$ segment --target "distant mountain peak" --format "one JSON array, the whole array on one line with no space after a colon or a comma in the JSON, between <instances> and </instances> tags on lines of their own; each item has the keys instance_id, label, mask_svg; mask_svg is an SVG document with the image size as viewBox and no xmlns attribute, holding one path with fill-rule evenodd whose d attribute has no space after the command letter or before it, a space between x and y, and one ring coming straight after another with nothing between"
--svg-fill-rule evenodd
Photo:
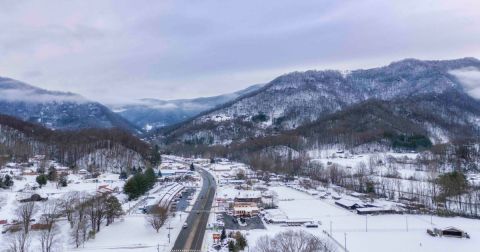
<instances>
[{"instance_id":1,"label":"distant mountain peak","mask_svg":"<svg viewBox=\"0 0 480 252\"><path fill-rule=\"evenodd\" d=\"M87 99L77 94L69 92L51 91L43 89L9 78L4 77L0 77L0 100L4 100L14 102L38 103L61 102L73 102L82 103L89 102Z\"/></svg>"},{"instance_id":2,"label":"distant mountain peak","mask_svg":"<svg viewBox=\"0 0 480 252\"><path fill-rule=\"evenodd\" d=\"M77 94L67 92L51 91L39 88L10 78L0 77L0 114L13 116L29 122L33 122L53 129L65 129L72 130L84 128L119 128L135 132L138 130L135 127L125 120L111 111L100 103L91 101Z\"/></svg>"}]
</instances>

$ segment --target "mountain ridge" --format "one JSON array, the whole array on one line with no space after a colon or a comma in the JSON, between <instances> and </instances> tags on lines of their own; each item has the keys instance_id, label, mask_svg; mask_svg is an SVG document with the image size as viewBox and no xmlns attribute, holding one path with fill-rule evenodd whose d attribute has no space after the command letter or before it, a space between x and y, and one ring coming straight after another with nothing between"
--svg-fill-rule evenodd
<instances>
[{"instance_id":1,"label":"mountain ridge","mask_svg":"<svg viewBox=\"0 0 480 252\"><path fill-rule=\"evenodd\" d=\"M227 144L232 141L241 141L249 138L263 136L294 129L315 122L323 117L351 106L371 99L375 99L387 102L402 98L419 97L423 95L466 94L464 84L449 71L471 67L480 71L480 60L473 58L464 58L452 60L439 60L425 61L413 59L409 59L393 62L386 66L368 69L355 70L345 73L333 70L294 72L277 77L260 89L217 108L201 114L185 123L178 125L163 133L167 143L178 142L201 144ZM474 115L467 116L480 117L477 110ZM434 117L441 117L440 110ZM473 103L479 103L474 98Z\"/></svg>"},{"instance_id":2,"label":"mountain ridge","mask_svg":"<svg viewBox=\"0 0 480 252\"><path fill-rule=\"evenodd\" d=\"M26 121L38 123L51 129L64 130L74 130L86 128L118 128L139 134L140 132L136 127L121 117L115 114L105 106L97 102L91 101L77 94L66 92L45 90L10 78L0 77L0 113L16 117Z\"/></svg>"}]
</instances>

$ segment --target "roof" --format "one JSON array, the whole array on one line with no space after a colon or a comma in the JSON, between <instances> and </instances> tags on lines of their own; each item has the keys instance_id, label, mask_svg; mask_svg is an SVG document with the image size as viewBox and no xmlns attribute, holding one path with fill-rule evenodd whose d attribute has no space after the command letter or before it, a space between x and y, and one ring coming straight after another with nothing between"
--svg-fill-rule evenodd
<instances>
[{"instance_id":1,"label":"roof","mask_svg":"<svg viewBox=\"0 0 480 252\"><path fill-rule=\"evenodd\" d=\"M343 199L342 199L335 201L335 203L345 206L350 207L357 205L361 206L362 204L357 202Z\"/></svg>"},{"instance_id":2,"label":"roof","mask_svg":"<svg viewBox=\"0 0 480 252\"><path fill-rule=\"evenodd\" d=\"M453 231L464 232L464 231L458 228L454 227L449 226L451 227L447 227L441 230L444 231Z\"/></svg>"},{"instance_id":3,"label":"roof","mask_svg":"<svg viewBox=\"0 0 480 252\"><path fill-rule=\"evenodd\" d=\"M239 209L237 210L253 211L257 211L260 209L256 206L234 206L234 210Z\"/></svg>"},{"instance_id":4,"label":"roof","mask_svg":"<svg viewBox=\"0 0 480 252\"><path fill-rule=\"evenodd\" d=\"M238 192L240 193L234 198L247 199L254 199L261 198L261 193L260 191L248 190L243 190Z\"/></svg>"}]
</instances>

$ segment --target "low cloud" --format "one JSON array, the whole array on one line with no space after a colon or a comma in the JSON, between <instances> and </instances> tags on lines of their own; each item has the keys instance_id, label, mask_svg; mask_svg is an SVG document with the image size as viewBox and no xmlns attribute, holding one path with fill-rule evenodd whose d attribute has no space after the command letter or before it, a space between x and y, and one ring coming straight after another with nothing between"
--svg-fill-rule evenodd
<instances>
[{"instance_id":1,"label":"low cloud","mask_svg":"<svg viewBox=\"0 0 480 252\"><path fill-rule=\"evenodd\" d=\"M68 93L58 93L54 92L50 93L46 91L40 91L33 89L6 89L4 90L0 90L0 101L16 102L37 103L67 102L82 103L89 101L79 95Z\"/></svg>"},{"instance_id":2,"label":"low cloud","mask_svg":"<svg viewBox=\"0 0 480 252\"><path fill-rule=\"evenodd\" d=\"M477 99L480 99L480 69L472 67L467 67L469 68L463 68L450 71L450 74L454 75L460 82L463 86L466 92L471 96Z\"/></svg>"}]
</instances>

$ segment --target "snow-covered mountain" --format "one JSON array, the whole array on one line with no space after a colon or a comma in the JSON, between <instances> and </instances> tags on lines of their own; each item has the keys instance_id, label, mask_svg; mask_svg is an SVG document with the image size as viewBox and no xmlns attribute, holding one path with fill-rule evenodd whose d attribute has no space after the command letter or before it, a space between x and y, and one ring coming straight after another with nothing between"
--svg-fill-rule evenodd
<instances>
[{"instance_id":1,"label":"snow-covered mountain","mask_svg":"<svg viewBox=\"0 0 480 252\"><path fill-rule=\"evenodd\" d=\"M103 105L97 102L90 101L79 95L71 93L46 90L29 85L13 79L0 77L0 114L4 114L16 117L26 121L37 123L52 129L65 129L72 130L86 128L119 128L133 132L139 132L134 126L124 119L111 111Z\"/></svg>"},{"instance_id":2,"label":"snow-covered mountain","mask_svg":"<svg viewBox=\"0 0 480 252\"><path fill-rule=\"evenodd\" d=\"M37 124L23 121L15 117L4 115L0 115L0 155L11 157L18 161L25 161L30 157L37 155L46 155L47 159L51 159L70 167L75 167L79 169L101 169L102 171L119 172L123 169L124 171L133 167L144 167L147 161L151 152L150 145L125 131L116 129L85 129L79 130L57 131L49 129Z\"/></svg>"},{"instance_id":3,"label":"snow-covered mountain","mask_svg":"<svg viewBox=\"0 0 480 252\"><path fill-rule=\"evenodd\" d=\"M219 105L226 103L246 94L250 93L262 87L262 84L257 84L236 92L212 97L204 97L192 99L166 100L150 99L142 99L135 103L120 105L108 105L111 109L138 127L148 131L152 129L175 124L193 117L203 112L214 108Z\"/></svg>"},{"instance_id":4,"label":"snow-covered mountain","mask_svg":"<svg viewBox=\"0 0 480 252\"><path fill-rule=\"evenodd\" d=\"M480 104L475 93L480 85L480 80L469 78L480 73L480 61L474 58L439 61L423 61L415 59L407 59L392 63L386 66L372 69L351 71L347 73L334 70L297 72L286 74L275 79L257 91L242 97L226 105L213 110L170 130L167 134L167 142L215 144L226 144L235 141L244 141L253 137L273 135L294 130L312 131L308 135L322 135L316 130L325 130L333 127L331 134L342 131L341 124L326 124L332 115L338 116L336 122L342 121L340 117L362 119L361 115L341 114L354 106L370 106L367 110L362 109L350 110L356 113L361 110L369 120L350 121L350 131L367 132L369 128L378 128L377 122L401 133L410 134L424 133L434 142L448 141L456 137L457 129L461 126L467 129L462 137L471 137L478 133L480 116ZM408 122L410 128L403 129L394 123L398 118ZM385 106L387 113L373 113L372 107ZM364 105L366 101L379 101L376 103L368 103ZM316 129L315 125L324 125ZM337 141L334 136L330 141Z\"/></svg>"}]
</instances>

